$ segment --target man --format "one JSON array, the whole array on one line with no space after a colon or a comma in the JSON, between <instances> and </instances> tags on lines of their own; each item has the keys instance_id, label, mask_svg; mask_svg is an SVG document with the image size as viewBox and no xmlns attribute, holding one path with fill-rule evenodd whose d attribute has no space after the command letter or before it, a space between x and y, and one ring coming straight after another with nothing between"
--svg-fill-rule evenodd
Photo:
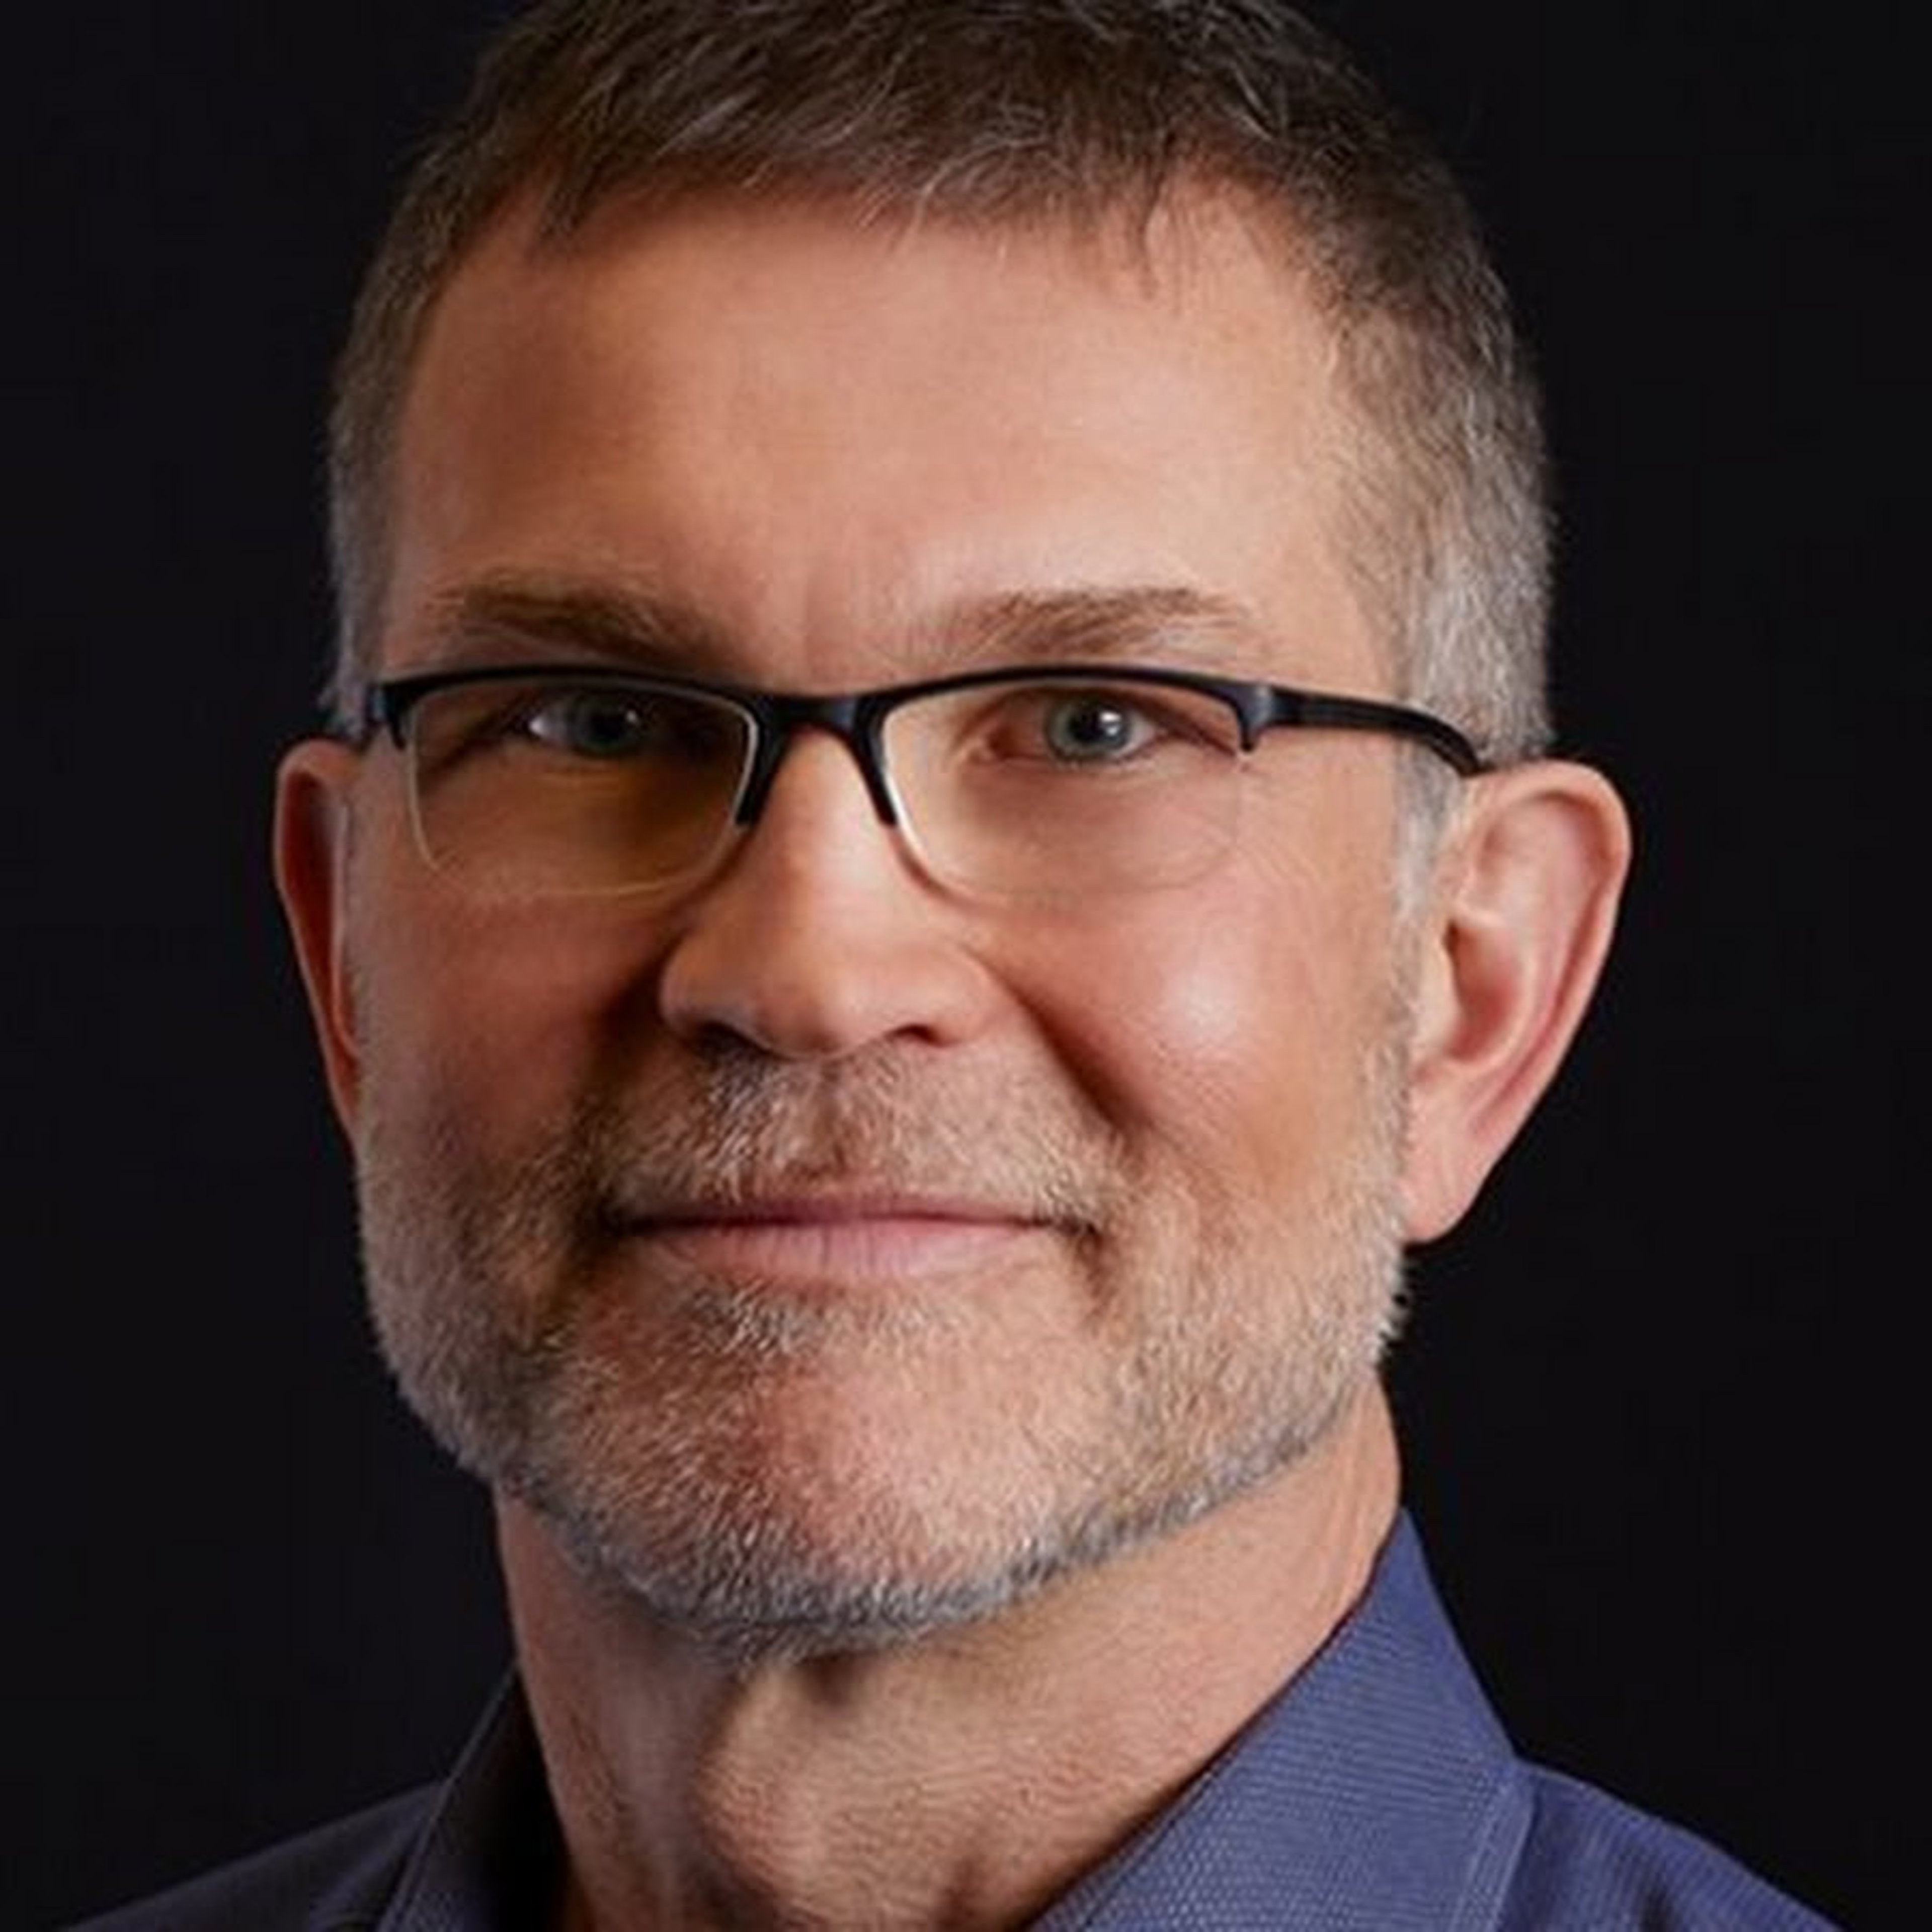
<instances>
[{"instance_id":1,"label":"man","mask_svg":"<svg viewBox=\"0 0 1932 1932\"><path fill-rule=\"evenodd\" d=\"M1597 773L1542 755L1543 536L1535 406L1500 296L1453 188L1330 45L1264 0L586 0L536 6L504 34L459 118L417 170L370 275L340 374L333 474L343 634L333 734L295 748L280 774L277 865L335 1107L356 1151L370 1292L386 1354L413 1406L495 1496L518 1672L451 1780L104 1922L124 1927L1585 1926L1817 1924L1702 1843L1514 1758L1453 1644L1406 1521L1378 1365L1398 1321L1402 1250L1454 1225L1552 1078L1597 980L1628 856L1622 808Z\"/></svg>"}]
</instances>

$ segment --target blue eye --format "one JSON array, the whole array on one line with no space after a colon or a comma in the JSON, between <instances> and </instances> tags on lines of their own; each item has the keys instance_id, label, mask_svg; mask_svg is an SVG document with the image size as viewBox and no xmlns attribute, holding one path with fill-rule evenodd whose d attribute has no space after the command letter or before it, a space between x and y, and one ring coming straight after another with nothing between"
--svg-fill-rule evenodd
<instances>
[{"instance_id":1,"label":"blue eye","mask_svg":"<svg viewBox=\"0 0 1932 1932\"><path fill-rule=\"evenodd\" d=\"M1053 699L1045 706L1039 728L1047 751L1053 758L1070 763L1104 763L1130 755L1145 746L1155 729L1145 712L1114 693L1072 692Z\"/></svg>"},{"instance_id":2,"label":"blue eye","mask_svg":"<svg viewBox=\"0 0 1932 1932\"><path fill-rule=\"evenodd\" d=\"M620 691L582 688L550 695L525 709L521 726L529 736L550 747L574 756L597 760L622 759L650 748L662 734L662 726L653 708L632 694Z\"/></svg>"}]
</instances>

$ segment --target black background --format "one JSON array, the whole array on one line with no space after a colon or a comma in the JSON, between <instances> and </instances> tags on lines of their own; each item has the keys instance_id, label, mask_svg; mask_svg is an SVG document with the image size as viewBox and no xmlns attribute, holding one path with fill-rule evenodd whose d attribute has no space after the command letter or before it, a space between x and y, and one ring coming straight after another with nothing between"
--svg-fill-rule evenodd
<instances>
[{"instance_id":1,"label":"black background","mask_svg":"<svg viewBox=\"0 0 1932 1932\"><path fill-rule=\"evenodd\" d=\"M1918 1097L1928 1066L1921 956L1928 678L1922 573L1925 140L1913 62L1878 0L1804 11L1682 0L1616 7L1330 5L1319 11L1352 38L1460 164L1541 352L1562 492L1558 693L1568 746L1615 772L1634 807L1641 857L1612 975L1568 1070L1466 1228L1425 1258L1395 1382L1414 1504L1469 1646L1526 1748L1698 1828L1851 1926L1908 1924L1905 1792L1891 1740L1910 1752L1905 1573L1917 1539ZM307 727L327 646L317 430L340 318L408 140L458 83L487 7L292 8L102 2L15 29L5 106L4 726L4 1335L6 1784L0 1923L44 1928L432 1774L446 1765L505 1653L484 1507L395 1408L363 1330L346 1185L267 880L265 803L277 749Z\"/></svg>"}]
</instances>

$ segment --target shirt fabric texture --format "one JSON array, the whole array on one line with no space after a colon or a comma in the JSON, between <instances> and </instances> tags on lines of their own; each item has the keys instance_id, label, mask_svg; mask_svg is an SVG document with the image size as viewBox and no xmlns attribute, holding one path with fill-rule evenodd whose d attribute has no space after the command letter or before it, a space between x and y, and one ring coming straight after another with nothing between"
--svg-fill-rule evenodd
<instances>
[{"instance_id":1,"label":"shirt fabric texture","mask_svg":"<svg viewBox=\"0 0 1932 1932\"><path fill-rule=\"evenodd\" d=\"M1319 1652L1172 1804L1034 1922L1034 1932L1830 1932L1828 1922L1774 1890L1707 1841L1516 1756L1462 1653L1428 1575L1413 1526L1399 1519L1364 1597ZM86 1922L71 1932L544 1932L560 1880L560 1843L526 1707L512 1676L448 1778L152 1898Z\"/></svg>"}]
</instances>

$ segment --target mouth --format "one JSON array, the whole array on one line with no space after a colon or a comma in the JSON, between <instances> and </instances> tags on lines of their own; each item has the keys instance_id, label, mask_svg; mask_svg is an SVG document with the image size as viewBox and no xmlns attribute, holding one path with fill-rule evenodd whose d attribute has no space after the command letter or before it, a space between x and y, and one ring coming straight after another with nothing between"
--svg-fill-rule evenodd
<instances>
[{"instance_id":1,"label":"mouth","mask_svg":"<svg viewBox=\"0 0 1932 1932\"><path fill-rule=\"evenodd\" d=\"M620 1231L626 1239L712 1274L752 1278L770 1286L888 1286L986 1270L1012 1257L1016 1246L1052 1234L1052 1226L1034 1214L974 1201L883 1195L782 1197L681 1204L624 1220Z\"/></svg>"}]
</instances>

